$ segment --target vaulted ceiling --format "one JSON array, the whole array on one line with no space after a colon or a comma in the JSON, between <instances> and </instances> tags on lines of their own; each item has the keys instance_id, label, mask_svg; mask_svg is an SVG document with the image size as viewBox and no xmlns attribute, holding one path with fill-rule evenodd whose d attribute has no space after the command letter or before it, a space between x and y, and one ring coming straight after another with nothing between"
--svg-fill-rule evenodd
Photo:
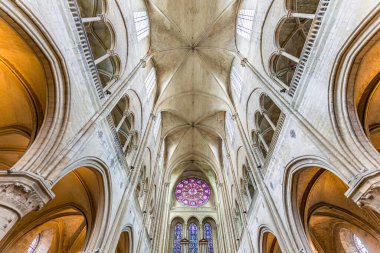
<instances>
[{"instance_id":1,"label":"vaulted ceiling","mask_svg":"<svg viewBox=\"0 0 380 253\"><path fill-rule=\"evenodd\" d=\"M235 21L239 1L233 0L178 0L174 1L166 0L148 0L147 4L151 22L151 49L157 73L158 87L158 92L156 100L157 110L163 112L163 132L166 137L167 162L168 168L186 160L203 160L215 165L220 165L220 148L221 138L224 134L224 112L233 107L230 98L229 77L231 65L237 51L235 41Z\"/></svg>"}]
</instances>

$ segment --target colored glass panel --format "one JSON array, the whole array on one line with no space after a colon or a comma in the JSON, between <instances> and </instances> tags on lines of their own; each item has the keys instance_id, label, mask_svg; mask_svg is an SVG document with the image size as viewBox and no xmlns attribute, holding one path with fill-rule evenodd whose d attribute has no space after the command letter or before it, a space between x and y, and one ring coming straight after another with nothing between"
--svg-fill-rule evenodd
<instances>
[{"instance_id":1,"label":"colored glass panel","mask_svg":"<svg viewBox=\"0 0 380 253\"><path fill-rule=\"evenodd\" d=\"M204 205L209 199L211 192L211 190L207 183L200 179L194 178L189 178L182 181L177 185L175 195L176 193L176 197L179 202L186 206L193 207L198 207Z\"/></svg>"},{"instance_id":2,"label":"colored glass panel","mask_svg":"<svg viewBox=\"0 0 380 253\"><path fill-rule=\"evenodd\" d=\"M198 229L196 225L197 224L191 223L189 227L189 253L198 253Z\"/></svg>"},{"instance_id":3,"label":"colored glass panel","mask_svg":"<svg viewBox=\"0 0 380 253\"><path fill-rule=\"evenodd\" d=\"M40 234L38 234L34 239L28 248L27 253L31 253L35 252L36 249L39 243L40 239Z\"/></svg>"},{"instance_id":4,"label":"colored glass panel","mask_svg":"<svg viewBox=\"0 0 380 253\"><path fill-rule=\"evenodd\" d=\"M210 224L208 223L207 222L204 226L204 236L205 238L208 242L208 253L214 253L213 245L212 234L212 229Z\"/></svg>"},{"instance_id":5,"label":"colored glass panel","mask_svg":"<svg viewBox=\"0 0 380 253\"><path fill-rule=\"evenodd\" d=\"M354 234L353 236L355 245L357 249L359 252L360 253L369 253L368 249L367 249L362 241L359 237Z\"/></svg>"},{"instance_id":6,"label":"colored glass panel","mask_svg":"<svg viewBox=\"0 0 380 253\"><path fill-rule=\"evenodd\" d=\"M174 236L174 242L173 253L181 253L181 247L180 242L182 239L182 224L178 223L177 223L175 227Z\"/></svg>"}]
</instances>

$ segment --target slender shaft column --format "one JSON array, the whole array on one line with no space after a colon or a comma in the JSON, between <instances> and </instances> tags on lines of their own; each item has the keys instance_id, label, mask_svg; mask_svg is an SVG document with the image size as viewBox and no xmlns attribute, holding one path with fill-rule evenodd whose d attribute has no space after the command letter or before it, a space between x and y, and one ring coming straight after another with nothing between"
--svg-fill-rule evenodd
<instances>
[{"instance_id":1,"label":"slender shaft column","mask_svg":"<svg viewBox=\"0 0 380 253\"><path fill-rule=\"evenodd\" d=\"M124 114L120 121L118 123L116 127L116 132L118 132L119 131L121 127L128 115L126 114Z\"/></svg>"},{"instance_id":2,"label":"slender shaft column","mask_svg":"<svg viewBox=\"0 0 380 253\"><path fill-rule=\"evenodd\" d=\"M276 73L272 73L271 76L272 80L273 79L281 85L285 90L289 90L289 86L283 82L283 81L278 78Z\"/></svg>"},{"instance_id":3,"label":"slender shaft column","mask_svg":"<svg viewBox=\"0 0 380 253\"><path fill-rule=\"evenodd\" d=\"M279 54L293 61L294 63L295 61L298 65L299 61L299 58L292 55L288 53L283 49L281 49L280 51L279 49Z\"/></svg>"},{"instance_id":4,"label":"slender shaft column","mask_svg":"<svg viewBox=\"0 0 380 253\"><path fill-rule=\"evenodd\" d=\"M128 134L128 136L126 142L124 144L123 148L123 152L125 152L128 146L129 145L133 135L133 133L131 130Z\"/></svg>"},{"instance_id":5,"label":"slender shaft column","mask_svg":"<svg viewBox=\"0 0 380 253\"><path fill-rule=\"evenodd\" d=\"M264 146L264 147L266 150L267 152L269 149L269 148L265 140L260 132L257 133L259 138Z\"/></svg>"},{"instance_id":6,"label":"slender shaft column","mask_svg":"<svg viewBox=\"0 0 380 253\"><path fill-rule=\"evenodd\" d=\"M292 13L291 11L290 16L291 17L299 18L308 19L313 19L315 18L315 14L301 13Z\"/></svg>"},{"instance_id":7,"label":"slender shaft column","mask_svg":"<svg viewBox=\"0 0 380 253\"><path fill-rule=\"evenodd\" d=\"M8 231L12 228L14 224L27 214L33 211L40 210L48 201L52 199L54 195L41 179L31 174L15 173L7 174L3 172L0 172L0 240L5 236Z\"/></svg>"},{"instance_id":8,"label":"slender shaft column","mask_svg":"<svg viewBox=\"0 0 380 253\"><path fill-rule=\"evenodd\" d=\"M117 82L120 78L120 76L118 75L114 75L112 79L106 83L106 86L104 88L105 91L109 90L112 85Z\"/></svg>"},{"instance_id":9,"label":"slender shaft column","mask_svg":"<svg viewBox=\"0 0 380 253\"><path fill-rule=\"evenodd\" d=\"M100 14L95 17L90 17L82 18L82 23L85 23L83 24L87 23L96 22L104 20L104 15Z\"/></svg>"},{"instance_id":10,"label":"slender shaft column","mask_svg":"<svg viewBox=\"0 0 380 253\"><path fill-rule=\"evenodd\" d=\"M96 65L100 64L102 62L115 54L113 50L108 50L106 54L100 57L94 61Z\"/></svg>"},{"instance_id":11,"label":"slender shaft column","mask_svg":"<svg viewBox=\"0 0 380 253\"><path fill-rule=\"evenodd\" d=\"M267 111L263 111L262 113L270 125L274 131L276 130L276 126L275 125L270 118L266 112Z\"/></svg>"}]
</instances>

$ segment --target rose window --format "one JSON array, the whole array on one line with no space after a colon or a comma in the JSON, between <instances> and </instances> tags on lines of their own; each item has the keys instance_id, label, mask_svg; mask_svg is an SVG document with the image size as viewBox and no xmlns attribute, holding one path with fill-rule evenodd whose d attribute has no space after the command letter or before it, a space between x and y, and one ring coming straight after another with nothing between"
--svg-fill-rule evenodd
<instances>
[{"instance_id":1,"label":"rose window","mask_svg":"<svg viewBox=\"0 0 380 253\"><path fill-rule=\"evenodd\" d=\"M190 178L182 181L177 185L176 190L176 197L179 202L186 206L193 207L198 207L204 205L209 199L211 193L211 189L207 183L200 179L194 178Z\"/></svg>"}]
</instances>

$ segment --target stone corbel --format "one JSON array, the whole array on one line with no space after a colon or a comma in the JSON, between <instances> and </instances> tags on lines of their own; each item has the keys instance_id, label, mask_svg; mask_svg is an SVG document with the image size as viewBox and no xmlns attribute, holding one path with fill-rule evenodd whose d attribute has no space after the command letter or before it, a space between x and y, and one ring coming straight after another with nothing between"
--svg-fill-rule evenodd
<instances>
[{"instance_id":1,"label":"stone corbel","mask_svg":"<svg viewBox=\"0 0 380 253\"><path fill-rule=\"evenodd\" d=\"M377 212L380 213L380 183L377 183L373 185L359 198L359 200L355 202L357 203L359 207L365 207Z\"/></svg>"},{"instance_id":2,"label":"stone corbel","mask_svg":"<svg viewBox=\"0 0 380 253\"><path fill-rule=\"evenodd\" d=\"M49 201L54 197L54 195L44 180L36 175L16 172L9 174L0 171L0 240L2 239L15 223L30 212L39 210Z\"/></svg>"},{"instance_id":3,"label":"stone corbel","mask_svg":"<svg viewBox=\"0 0 380 253\"><path fill-rule=\"evenodd\" d=\"M346 195L354 201L359 207L363 208L367 208L380 214L380 170L371 171L362 175L357 180L352 183L352 185Z\"/></svg>"}]
</instances>

